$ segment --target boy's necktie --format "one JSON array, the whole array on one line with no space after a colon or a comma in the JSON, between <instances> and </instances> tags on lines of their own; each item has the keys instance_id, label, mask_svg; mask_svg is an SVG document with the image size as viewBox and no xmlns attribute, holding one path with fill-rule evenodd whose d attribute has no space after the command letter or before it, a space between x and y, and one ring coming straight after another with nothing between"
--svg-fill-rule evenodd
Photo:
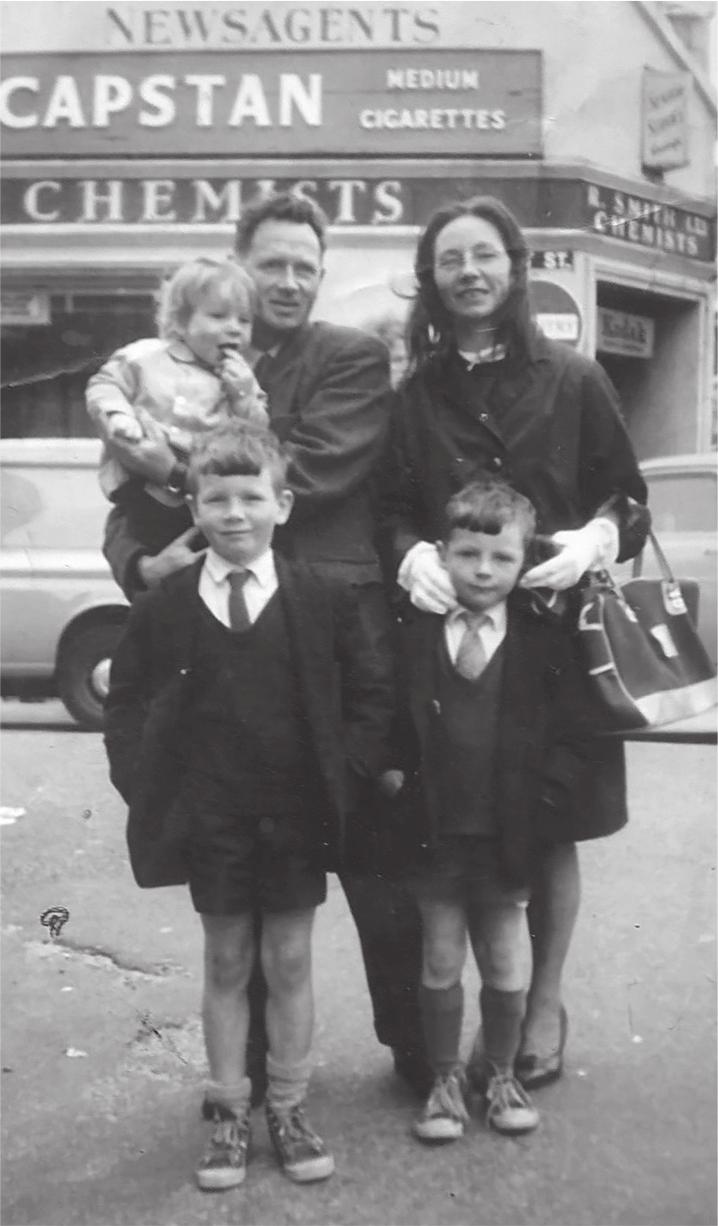
<instances>
[{"instance_id":1,"label":"boy's necktie","mask_svg":"<svg viewBox=\"0 0 718 1226\"><path fill-rule=\"evenodd\" d=\"M480 676L487 664L487 657L480 633L481 628L489 623L489 619L483 614L479 613L465 613L464 617L466 624L466 628L460 641L455 661L456 671L464 678L471 681L475 680Z\"/></svg>"},{"instance_id":2,"label":"boy's necktie","mask_svg":"<svg viewBox=\"0 0 718 1226\"><path fill-rule=\"evenodd\" d=\"M231 571L227 577L229 586L228 609L229 626L232 631L239 632L247 630L251 625L243 589L250 576L250 570Z\"/></svg>"}]
</instances>

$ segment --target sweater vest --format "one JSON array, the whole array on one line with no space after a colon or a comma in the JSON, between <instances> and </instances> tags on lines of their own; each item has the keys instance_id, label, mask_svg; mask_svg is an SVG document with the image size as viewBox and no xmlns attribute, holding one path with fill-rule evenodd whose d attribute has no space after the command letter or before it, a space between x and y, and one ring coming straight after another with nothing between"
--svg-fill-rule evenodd
<instances>
[{"instance_id":1,"label":"sweater vest","mask_svg":"<svg viewBox=\"0 0 718 1226\"><path fill-rule=\"evenodd\" d=\"M503 643L496 651L477 680L471 681L461 676L452 663L442 634L438 649L436 693L439 707L437 750L441 834L465 834L491 837L499 833L495 809L495 765L503 667Z\"/></svg>"},{"instance_id":2,"label":"sweater vest","mask_svg":"<svg viewBox=\"0 0 718 1226\"><path fill-rule=\"evenodd\" d=\"M319 786L319 774L302 698L281 598L275 593L254 623L240 634L227 629L200 601L193 673L194 689L189 719L189 768L195 797L199 780L206 779L213 798L224 793L240 814L309 815L316 804Z\"/></svg>"}]
</instances>

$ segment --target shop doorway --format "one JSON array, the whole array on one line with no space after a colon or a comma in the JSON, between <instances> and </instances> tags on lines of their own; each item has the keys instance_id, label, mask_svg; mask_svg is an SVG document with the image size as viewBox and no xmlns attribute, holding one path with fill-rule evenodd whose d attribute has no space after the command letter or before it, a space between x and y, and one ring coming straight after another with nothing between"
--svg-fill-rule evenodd
<instances>
[{"instance_id":1,"label":"shop doorway","mask_svg":"<svg viewBox=\"0 0 718 1226\"><path fill-rule=\"evenodd\" d=\"M597 329L596 356L617 389L632 442L640 459L694 451L698 434L701 368L700 341L700 303L599 280L597 287Z\"/></svg>"}]
</instances>

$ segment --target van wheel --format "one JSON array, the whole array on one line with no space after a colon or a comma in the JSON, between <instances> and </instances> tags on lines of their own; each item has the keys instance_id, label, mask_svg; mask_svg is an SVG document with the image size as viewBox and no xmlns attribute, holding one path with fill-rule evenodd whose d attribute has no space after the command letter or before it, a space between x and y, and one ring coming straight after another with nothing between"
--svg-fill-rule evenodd
<instances>
[{"instance_id":1,"label":"van wheel","mask_svg":"<svg viewBox=\"0 0 718 1226\"><path fill-rule=\"evenodd\" d=\"M56 673L58 693L69 712L78 723L88 729L101 730L104 722L103 712L105 699L109 686L109 672L111 660L122 632L122 625L117 623L105 623L86 626L76 631L62 647Z\"/></svg>"}]
</instances>

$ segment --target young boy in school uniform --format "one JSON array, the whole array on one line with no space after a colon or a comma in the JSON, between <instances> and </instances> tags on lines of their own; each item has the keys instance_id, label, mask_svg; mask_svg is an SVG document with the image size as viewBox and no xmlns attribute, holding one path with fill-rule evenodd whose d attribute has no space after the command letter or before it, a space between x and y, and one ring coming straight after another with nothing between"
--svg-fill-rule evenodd
<instances>
[{"instance_id":1,"label":"young boy in school uniform","mask_svg":"<svg viewBox=\"0 0 718 1226\"><path fill-rule=\"evenodd\" d=\"M333 1157L305 1114L312 1034L311 935L315 909L326 898L326 867L335 867L341 855L344 818L355 793L384 766L393 706L391 655L379 635L368 637L350 599L308 568L273 554L272 533L291 515L292 495L286 484L287 456L271 430L233 423L195 440L188 465L193 518L208 542L206 556L136 599L113 663L106 716L106 742L113 782L129 804L128 841L132 868L139 886L187 883L204 928L205 963L203 1025L210 1074L202 1113L215 1127L195 1175L202 1190L239 1186L245 1178L250 1129L250 1083L244 1062L248 1027L247 985L255 955L254 911L261 909L260 954L268 986L267 1125L283 1172L300 1183L325 1178L334 1171Z\"/></svg>"},{"instance_id":2,"label":"young boy in school uniform","mask_svg":"<svg viewBox=\"0 0 718 1226\"><path fill-rule=\"evenodd\" d=\"M532 504L504 482L487 478L463 489L448 502L440 555L457 593L458 606L444 617L409 609L400 633L402 730L401 770L384 772L381 790L395 794L415 858L414 885L423 921L422 1019L435 1082L412 1131L424 1143L460 1139L468 1119L459 1046L463 1014L462 974L469 937L481 976L480 1011L482 1024L487 1122L502 1134L528 1132L538 1125L538 1112L513 1074L525 1007L523 968L532 851L542 839L550 841L572 810L592 741L592 711L567 633L557 617L535 606L532 595L517 588L536 524Z\"/></svg>"}]
</instances>

